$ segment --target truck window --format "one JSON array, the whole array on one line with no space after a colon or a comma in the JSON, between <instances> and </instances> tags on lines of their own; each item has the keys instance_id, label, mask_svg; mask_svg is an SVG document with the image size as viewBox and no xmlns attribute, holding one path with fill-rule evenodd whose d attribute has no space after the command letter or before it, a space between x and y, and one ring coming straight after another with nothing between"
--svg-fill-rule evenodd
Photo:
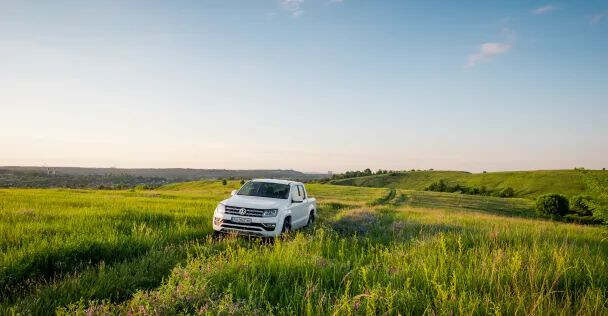
<instances>
[{"instance_id":1,"label":"truck window","mask_svg":"<svg viewBox=\"0 0 608 316\"><path fill-rule=\"evenodd\" d=\"M261 182L249 181L238 191L237 195L262 197L280 199L287 199L289 195L289 185L276 183Z\"/></svg>"},{"instance_id":2,"label":"truck window","mask_svg":"<svg viewBox=\"0 0 608 316\"><path fill-rule=\"evenodd\" d=\"M298 185L298 189L302 190L299 192L301 192L300 194L303 198L304 199L308 198L306 196L306 192L303 186L302 185Z\"/></svg>"}]
</instances>

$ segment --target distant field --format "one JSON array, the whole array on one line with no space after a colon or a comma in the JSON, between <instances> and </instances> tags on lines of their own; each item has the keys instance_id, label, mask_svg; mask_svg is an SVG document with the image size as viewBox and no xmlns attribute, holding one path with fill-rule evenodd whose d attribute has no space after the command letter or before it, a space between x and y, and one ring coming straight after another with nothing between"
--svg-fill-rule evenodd
<instances>
[{"instance_id":1,"label":"distant field","mask_svg":"<svg viewBox=\"0 0 608 316\"><path fill-rule=\"evenodd\" d=\"M319 199L319 221L315 227L270 244L244 238L212 239L210 221L215 204L240 185L232 180L225 187L215 180L168 185L158 190L126 190L0 189L0 313L43 314L63 313L102 314L177 314L323 314L332 315L355 314L608 314L608 228L597 226L585 226L534 219L529 199L509 199L407 190L311 184L308 191Z\"/></svg>"},{"instance_id":2,"label":"distant field","mask_svg":"<svg viewBox=\"0 0 608 316\"><path fill-rule=\"evenodd\" d=\"M484 186L490 190L499 190L504 188L511 187L515 190L516 196L526 198L533 198L546 193L558 193L570 196L581 194L598 195L588 189L586 177L580 170L548 170L544 171L491 172L487 173L472 173L456 171L421 171L401 173L395 175L385 174L338 180L333 180L332 184L374 187L383 187L399 189L423 190L431 184L440 180L444 180L449 183L465 185L471 187L479 187ZM588 170L588 174L608 184L608 171L596 170Z\"/></svg>"}]
</instances>

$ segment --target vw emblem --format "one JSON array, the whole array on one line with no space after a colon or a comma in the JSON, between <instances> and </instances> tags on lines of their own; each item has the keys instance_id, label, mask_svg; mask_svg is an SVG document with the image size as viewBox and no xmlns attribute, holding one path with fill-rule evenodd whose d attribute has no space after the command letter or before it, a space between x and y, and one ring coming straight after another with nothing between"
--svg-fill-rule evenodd
<instances>
[{"instance_id":1,"label":"vw emblem","mask_svg":"<svg viewBox=\"0 0 608 316\"><path fill-rule=\"evenodd\" d=\"M239 211L240 216L241 215L245 215L246 213L246 209L245 208L241 208Z\"/></svg>"}]
</instances>

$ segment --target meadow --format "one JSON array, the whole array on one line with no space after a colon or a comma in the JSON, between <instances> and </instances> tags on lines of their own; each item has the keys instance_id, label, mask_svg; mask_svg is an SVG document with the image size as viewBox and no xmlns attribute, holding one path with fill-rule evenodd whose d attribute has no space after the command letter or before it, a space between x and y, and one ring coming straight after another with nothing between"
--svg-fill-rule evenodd
<instances>
[{"instance_id":1,"label":"meadow","mask_svg":"<svg viewBox=\"0 0 608 316\"><path fill-rule=\"evenodd\" d=\"M411 190L311 184L307 188L319 201L319 220L314 227L291 234L272 243L231 236L219 239L212 239L210 222L214 206L240 184L230 180L226 186L215 180L168 185L156 190L1 189L0 197L0 314L279 314L338 315L353 314L608 314L608 229L602 226L583 226L535 218L531 200L497 198Z\"/></svg>"},{"instance_id":2,"label":"meadow","mask_svg":"<svg viewBox=\"0 0 608 316\"><path fill-rule=\"evenodd\" d=\"M533 199L543 194L550 193L557 193L569 196L581 194L588 194L594 197L598 197L602 194L589 189L589 182L599 182L603 184L604 188L608 187L608 171L602 170L591 170L578 169L574 170L550 170L473 173L461 171L414 171L384 174L334 180L330 183L341 185L348 185L374 187L382 187L398 189L423 190L433 183L443 180L452 184L458 184L470 187L484 187L490 190L498 190L510 187L514 189L516 197Z\"/></svg>"}]
</instances>

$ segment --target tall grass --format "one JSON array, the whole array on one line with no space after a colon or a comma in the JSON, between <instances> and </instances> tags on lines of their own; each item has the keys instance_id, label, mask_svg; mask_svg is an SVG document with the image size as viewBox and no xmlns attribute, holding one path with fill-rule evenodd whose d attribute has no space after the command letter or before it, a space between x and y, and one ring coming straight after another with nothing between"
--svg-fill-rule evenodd
<instances>
[{"instance_id":1,"label":"tall grass","mask_svg":"<svg viewBox=\"0 0 608 316\"><path fill-rule=\"evenodd\" d=\"M606 314L608 289L606 231L601 228L559 224L478 214L474 216L464 212L418 209L411 211L382 208L329 210L330 217L312 231L303 232L269 245L229 238L224 241L225 251L211 253L205 250L215 244L210 241L199 246L200 253L185 266L175 269L168 280L157 290L139 292L130 300L121 304L110 304L101 301L88 305L73 304L62 311L69 313L103 311L115 313L161 313L312 314L502 314Z\"/></svg>"},{"instance_id":2,"label":"tall grass","mask_svg":"<svg viewBox=\"0 0 608 316\"><path fill-rule=\"evenodd\" d=\"M395 314L608 314L608 230L603 227L582 226L508 215L526 207L515 199L512 208L485 197L465 196L459 201L436 193L311 184L308 191L319 199L319 220L315 226L268 244L244 238L211 239L210 219L215 204L239 183L196 182L171 186L155 191L0 190L0 222L1 234L0 283L3 295L0 311L30 314L62 313L67 314L197 314Z\"/></svg>"}]
</instances>

